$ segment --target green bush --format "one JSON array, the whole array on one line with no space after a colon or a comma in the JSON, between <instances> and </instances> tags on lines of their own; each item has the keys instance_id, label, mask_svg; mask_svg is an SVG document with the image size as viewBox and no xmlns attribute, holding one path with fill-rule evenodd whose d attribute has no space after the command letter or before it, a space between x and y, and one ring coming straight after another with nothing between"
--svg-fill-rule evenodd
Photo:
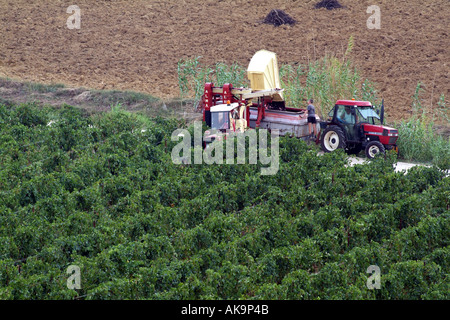
<instances>
[{"instance_id":1,"label":"green bush","mask_svg":"<svg viewBox=\"0 0 450 320\"><path fill-rule=\"evenodd\" d=\"M346 167L346 153L339 151L319 156L314 148L295 138L280 138L280 166L277 175L261 176L261 164L227 165L174 165L170 159L171 133L181 122L160 118L144 119L122 110L90 116L68 106L58 109L43 109L34 105L26 105L18 112L17 106L0 106L1 127L0 150L0 299L378 299L448 299L450 178L436 167L412 169L406 173L393 171L394 157L390 153L367 164ZM81 271L81 289L68 290L66 269L71 265L78 265ZM370 275L366 271L373 264L381 269L381 290L369 290L366 285ZM51 126L44 125L49 118L55 121ZM22 110L30 112L25 118Z\"/></svg>"}]
</instances>

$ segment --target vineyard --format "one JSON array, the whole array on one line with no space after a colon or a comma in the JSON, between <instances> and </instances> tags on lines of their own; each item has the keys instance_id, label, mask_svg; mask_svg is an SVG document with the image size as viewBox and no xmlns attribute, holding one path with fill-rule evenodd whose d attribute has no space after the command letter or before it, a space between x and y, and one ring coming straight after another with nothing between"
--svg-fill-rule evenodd
<instances>
[{"instance_id":1,"label":"vineyard","mask_svg":"<svg viewBox=\"0 0 450 320\"><path fill-rule=\"evenodd\" d=\"M280 161L278 174L269 176L260 175L262 164L226 165L173 164L170 153L177 142L171 141L171 133L178 128L194 129L182 120L148 117L116 108L109 112L90 114L68 105L57 108L28 104L0 104L0 299L341 299L450 299L450 179L437 167L414 167L406 173L394 171L395 154L389 153L366 164L348 167L346 155L340 151L318 156L316 148L294 138L282 137L279 144ZM81 289L69 289L67 268L75 265L81 269ZM380 289L370 290L367 285L371 274L366 271L372 265L380 269Z\"/></svg>"}]
</instances>

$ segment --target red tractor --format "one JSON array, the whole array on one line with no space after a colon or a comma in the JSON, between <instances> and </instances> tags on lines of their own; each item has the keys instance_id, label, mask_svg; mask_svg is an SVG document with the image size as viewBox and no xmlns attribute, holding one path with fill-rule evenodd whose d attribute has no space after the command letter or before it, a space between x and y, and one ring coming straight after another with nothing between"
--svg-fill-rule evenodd
<instances>
[{"instance_id":1,"label":"red tractor","mask_svg":"<svg viewBox=\"0 0 450 320\"><path fill-rule=\"evenodd\" d=\"M343 100L338 100L333 108L328 115L328 120L320 122L321 131L319 141L324 152L331 152L339 148L343 149L349 154L357 154L364 149L366 156L370 159L374 158L376 154L383 153L387 150L393 149L399 152L396 144L398 137L398 130L383 125L384 117L384 105L383 103L380 110L376 110L369 101Z\"/></svg>"}]
</instances>

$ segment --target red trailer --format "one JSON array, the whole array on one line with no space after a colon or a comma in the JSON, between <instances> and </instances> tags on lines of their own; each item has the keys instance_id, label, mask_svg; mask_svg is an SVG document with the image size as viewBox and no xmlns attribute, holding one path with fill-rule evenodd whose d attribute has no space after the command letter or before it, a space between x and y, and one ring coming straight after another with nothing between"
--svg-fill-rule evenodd
<instances>
[{"instance_id":1,"label":"red trailer","mask_svg":"<svg viewBox=\"0 0 450 320\"><path fill-rule=\"evenodd\" d=\"M211 113L214 112L214 106L228 103L229 104L237 103L242 106L246 106L244 117L248 128L262 128L270 130L274 129L278 129L280 135L291 135L300 138L305 138L309 136L306 109L286 108L284 101L276 100L283 91L282 89L274 89L254 91L248 88L233 88L232 84L226 84L221 87L216 87L211 83L206 83L202 100L203 119L209 127L212 127L211 118ZM319 123L320 119L316 116L317 127L319 130ZM217 130L222 128L213 128Z\"/></svg>"}]
</instances>

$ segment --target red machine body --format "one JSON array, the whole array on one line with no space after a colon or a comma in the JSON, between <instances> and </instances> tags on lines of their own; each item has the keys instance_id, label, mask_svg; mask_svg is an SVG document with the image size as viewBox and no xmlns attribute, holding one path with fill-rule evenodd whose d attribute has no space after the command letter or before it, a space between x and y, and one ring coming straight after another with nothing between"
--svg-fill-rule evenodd
<instances>
[{"instance_id":1,"label":"red machine body","mask_svg":"<svg viewBox=\"0 0 450 320\"><path fill-rule=\"evenodd\" d=\"M280 135L289 134L300 138L309 136L307 120L307 113L306 109L290 108L285 107L284 101L273 101L272 97L274 93L279 93L282 89L274 89L266 91L253 91L248 88L235 88L230 84L226 84L221 87L215 87L213 83L206 83L202 100L203 119L207 125L211 127L211 108L217 105L227 103L237 103L247 106L244 118L247 122L247 127L252 128L261 128L270 130L277 129ZM316 116L318 130L320 118Z\"/></svg>"}]
</instances>

